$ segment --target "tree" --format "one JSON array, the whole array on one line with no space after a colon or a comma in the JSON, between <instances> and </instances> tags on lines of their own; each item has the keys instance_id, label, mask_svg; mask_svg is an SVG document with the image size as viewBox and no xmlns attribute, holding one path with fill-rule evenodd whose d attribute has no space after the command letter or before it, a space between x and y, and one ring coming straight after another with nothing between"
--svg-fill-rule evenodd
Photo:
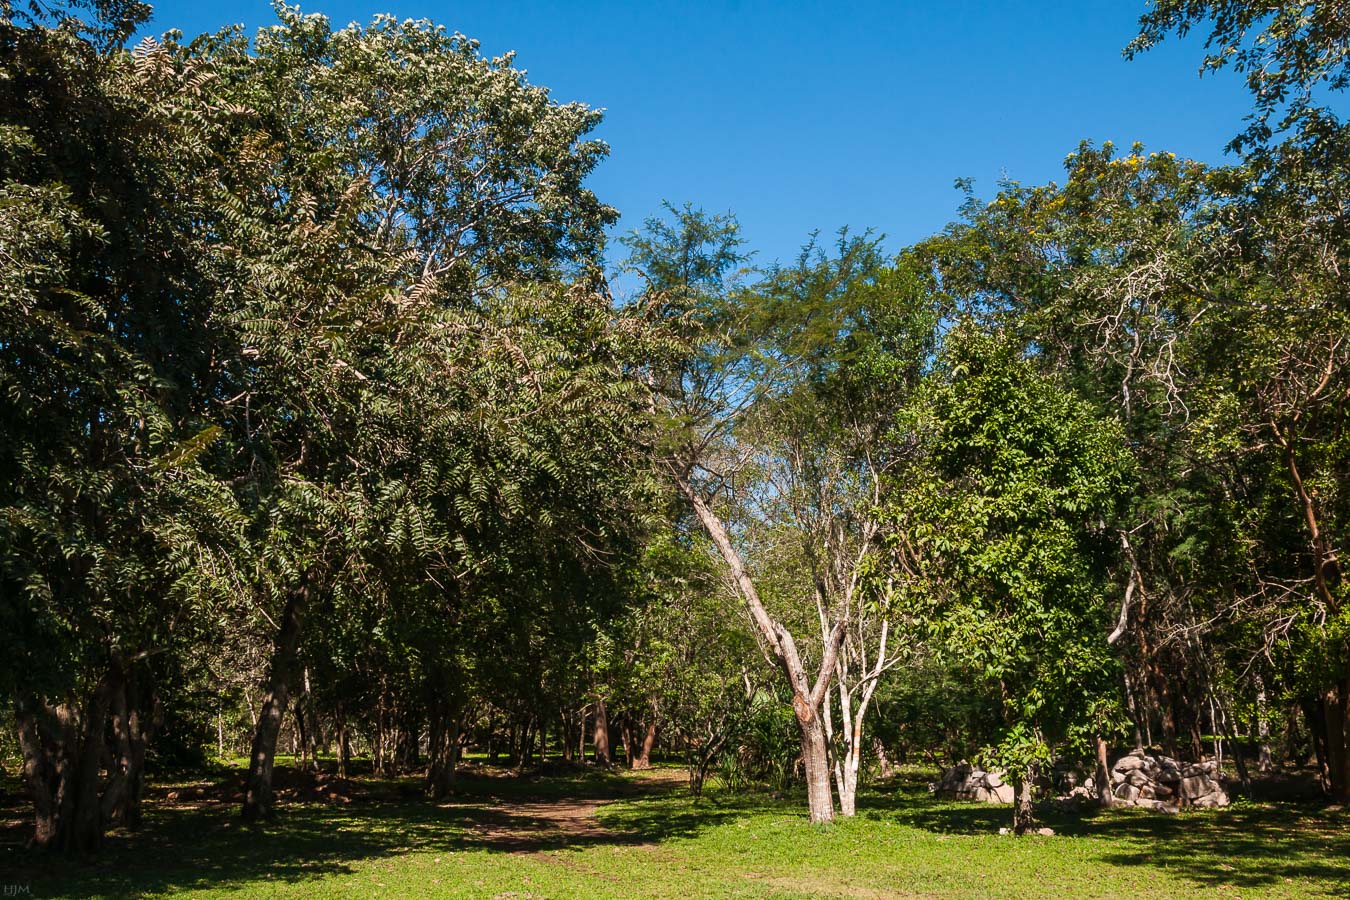
<instances>
[{"instance_id":1,"label":"tree","mask_svg":"<svg viewBox=\"0 0 1350 900\"><path fill-rule=\"evenodd\" d=\"M580 184L604 153L603 145L584 139L599 117L580 105L558 105L504 59L482 60L475 43L425 22L379 17L367 28L331 29L327 19L278 5L279 25L261 31L252 44L235 30L200 40L181 52L212 65L232 105L250 111L252 131L243 137L248 183L230 235L259 258L233 322L247 338L230 404L249 411L237 444L251 487L246 504L259 540L251 541L259 572L279 624L268 692L255 741L245 817L265 818L270 812L270 768L280 724L296 682L306 608L371 577L367 555L380 523L410 517L418 553L434 557L433 544L464 544L487 513L490 466L464 453L483 429L473 421L495 402L462 376L477 356L495 379L505 362L515 388L520 374L535 381L508 332L492 319L495 297L514 296L512 282L543 281L590 265L612 213ZM419 459L429 451L443 466L429 473Z\"/></svg>"},{"instance_id":2,"label":"tree","mask_svg":"<svg viewBox=\"0 0 1350 900\"><path fill-rule=\"evenodd\" d=\"M1233 141L1233 149L1260 147L1276 133L1289 129L1314 110L1316 88L1323 85L1335 92L1350 86L1350 16L1341 4L1300 0L1254 3L1243 0L1153 0L1152 9L1140 18L1140 34L1124 49L1127 59L1152 48L1173 32L1181 37L1200 24L1211 28L1200 73L1215 72L1230 66L1244 76L1256 106L1247 129ZM1283 109L1281 119L1272 126L1270 118Z\"/></svg>"},{"instance_id":3,"label":"tree","mask_svg":"<svg viewBox=\"0 0 1350 900\"><path fill-rule=\"evenodd\" d=\"M634 263L648 280L647 305L669 321L688 351L653 377L670 425L664 465L722 557L749 610L766 653L784 672L799 725L812 821L828 821L833 815L830 780L833 768L845 815L852 815L862 752L863 718L878 678L894 661L888 650L888 595L866 578L879 547L880 526L873 513L880 505L883 476L893 460L879 440L920 372L937 323L912 270L888 270L871 238L841 235L835 256L808 246L795 267L773 269L753 288L727 291L726 279L740 260L735 221L686 210L674 211L674 223L649 222L647 234L629 239ZM809 667L799 641L804 630L818 633L819 665ZM826 693L837 677L842 726L836 757L833 712ZM792 583L765 594L770 571ZM758 545L753 557L737 547L737 536Z\"/></svg>"},{"instance_id":4,"label":"tree","mask_svg":"<svg viewBox=\"0 0 1350 900\"><path fill-rule=\"evenodd\" d=\"M215 528L212 510L224 492L203 474L200 460L220 431L201 411L201 392L210 384L212 261L195 240L216 199L208 147L225 124L219 110L203 100L204 70L147 50L128 55L119 44L147 11L138 4L108 4L87 30L75 16L0 22L4 62L0 232L3 236L6 301L0 314L0 470L0 609L6 654L0 689L13 700L36 817L34 841L38 846L82 852L96 848L109 820L137 824L145 748L154 725L156 671L173 668L162 659L201 638L203 630L189 571ZM100 778L105 753L113 760L107 780Z\"/></svg>"},{"instance_id":5,"label":"tree","mask_svg":"<svg viewBox=\"0 0 1350 900\"><path fill-rule=\"evenodd\" d=\"M1020 835L1032 825L1031 789L1038 770L1051 761L1051 747L1065 743L1085 744L1115 697L1114 662L1102 637L1109 614L1106 603L1114 546L1107 524L1118 508L1130 467L1118 429L1023 360L1015 343L979 331L967 320L947 336L940 365L901 428L916 434L924 462L905 474L894 502L896 556L906 577L899 593L919 630L941 650L980 673L1000 694L1002 718L997 744L985 751L990 763L1005 767L1018 791L1013 824Z\"/></svg>"}]
</instances>

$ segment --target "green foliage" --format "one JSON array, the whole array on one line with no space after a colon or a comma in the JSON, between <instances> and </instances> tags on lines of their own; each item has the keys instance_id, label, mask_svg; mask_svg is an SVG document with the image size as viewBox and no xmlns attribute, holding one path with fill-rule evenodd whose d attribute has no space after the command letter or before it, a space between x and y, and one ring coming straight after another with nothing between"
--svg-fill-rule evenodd
<instances>
[{"instance_id":1,"label":"green foliage","mask_svg":"<svg viewBox=\"0 0 1350 900\"><path fill-rule=\"evenodd\" d=\"M1131 465L1118 428L1093 416L1092 410L1020 357L1015 344L962 322L947 337L941 360L922 397L900 420L901 433L913 433L923 457L899 485L893 510L896 551L914 574L902 590L902 601L921 635L999 689L1004 728L993 760L1017 772L1045 756L1050 745L1083 740L1090 730L1113 724L1093 720L1094 700L1114 694L1115 668L1105 641L1109 611L1106 606L1114 540L1105 523L1114 517L1128 488Z\"/></svg>"},{"instance_id":2,"label":"green foliage","mask_svg":"<svg viewBox=\"0 0 1350 900\"><path fill-rule=\"evenodd\" d=\"M1237 0L1154 0L1149 11L1140 18L1140 33L1124 50L1128 59L1153 47L1173 32L1182 37L1198 26L1210 28L1200 73L1214 72L1230 67L1244 76L1255 105L1250 127L1233 142L1238 150L1268 140L1275 132L1289 128L1314 109L1316 89L1322 86L1337 92L1350 86L1350 23L1339 4L1288 0L1258 4ZM1272 127L1270 116L1283 109L1283 118Z\"/></svg>"}]
</instances>

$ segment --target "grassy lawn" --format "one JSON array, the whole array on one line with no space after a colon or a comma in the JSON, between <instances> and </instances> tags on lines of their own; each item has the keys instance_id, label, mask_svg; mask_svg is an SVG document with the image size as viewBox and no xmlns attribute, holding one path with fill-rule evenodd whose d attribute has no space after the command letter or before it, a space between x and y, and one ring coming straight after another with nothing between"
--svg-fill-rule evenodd
<instances>
[{"instance_id":1,"label":"grassy lawn","mask_svg":"<svg viewBox=\"0 0 1350 900\"><path fill-rule=\"evenodd\" d=\"M1010 816L1008 808L934 802L915 778L867 793L857 819L819 829L805 823L801 799L715 793L697 803L686 796L673 769L636 775L583 772L539 778L464 776L456 801L437 806L417 796L415 782L332 781L295 787L280 822L262 831L240 826L230 791L213 784L156 785L145 828L137 835L114 835L98 858L80 862L34 858L9 842L0 851L0 887L56 897L192 894L200 896L733 897L1287 897L1350 896L1350 813L1322 807L1249 804L1170 817L1127 810L1087 816L1046 814L1057 835L1017 839L996 833Z\"/></svg>"}]
</instances>

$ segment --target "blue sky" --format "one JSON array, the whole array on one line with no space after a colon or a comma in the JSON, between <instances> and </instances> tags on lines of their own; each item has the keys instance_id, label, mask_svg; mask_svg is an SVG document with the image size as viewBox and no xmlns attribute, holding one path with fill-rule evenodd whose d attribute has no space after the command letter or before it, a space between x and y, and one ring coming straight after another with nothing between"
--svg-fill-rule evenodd
<instances>
[{"instance_id":1,"label":"blue sky","mask_svg":"<svg viewBox=\"0 0 1350 900\"><path fill-rule=\"evenodd\" d=\"M590 186L624 215L619 230L634 229L666 199L737 215L759 264L792 257L811 231L875 228L893 250L939 230L956 215L955 177L974 177L979 194L989 196L1002 175L1030 184L1060 178L1062 159L1084 139L1146 146L1217 163L1251 105L1243 85L1231 72L1198 78L1201 40L1173 41L1130 63L1121 57L1145 0L955 0L951 2L602 2L527 0L310 0L302 9L327 14L336 25L368 21L376 12L433 20L480 40L486 54L517 50L517 65L561 100L577 100L608 110L600 134L613 149ZM160 0L147 33L178 27L188 35L238 22L252 30L275 20L266 0Z\"/></svg>"}]
</instances>

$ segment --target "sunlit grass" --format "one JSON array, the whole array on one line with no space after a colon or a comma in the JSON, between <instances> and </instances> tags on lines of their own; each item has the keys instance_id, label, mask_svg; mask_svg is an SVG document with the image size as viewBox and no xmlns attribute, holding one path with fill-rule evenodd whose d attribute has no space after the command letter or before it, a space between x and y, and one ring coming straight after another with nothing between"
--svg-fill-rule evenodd
<instances>
[{"instance_id":1,"label":"sunlit grass","mask_svg":"<svg viewBox=\"0 0 1350 900\"><path fill-rule=\"evenodd\" d=\"M100 856L85 862L34 859L11 847L4 852L5 882L29 885L34 896L193 894L199 896L731 897L884 896L989 897L1350 896L1350 815L1330 808L1247 805L1170 817L1132 810L1093 815L1046 814L1057 835L1019 839L997 834L1009 817L1008 808L936 802L913 780L867 792L857 819L817 828L804 821L801 799L716 792L698 802L686 796L669 770L648 776L585 771L543 778L465 777L456 801L438 806L415 795L415 784L362 779L355 795L326 802L291 802L278 824L259 831L242 827L231 803L160 801L151 808L146 829L136 836L114 835ZM589 825L571 830L531 817L553 804L577 811ZM589 816L592 804L614 798Z\"/></svg>"}]
</instances>

